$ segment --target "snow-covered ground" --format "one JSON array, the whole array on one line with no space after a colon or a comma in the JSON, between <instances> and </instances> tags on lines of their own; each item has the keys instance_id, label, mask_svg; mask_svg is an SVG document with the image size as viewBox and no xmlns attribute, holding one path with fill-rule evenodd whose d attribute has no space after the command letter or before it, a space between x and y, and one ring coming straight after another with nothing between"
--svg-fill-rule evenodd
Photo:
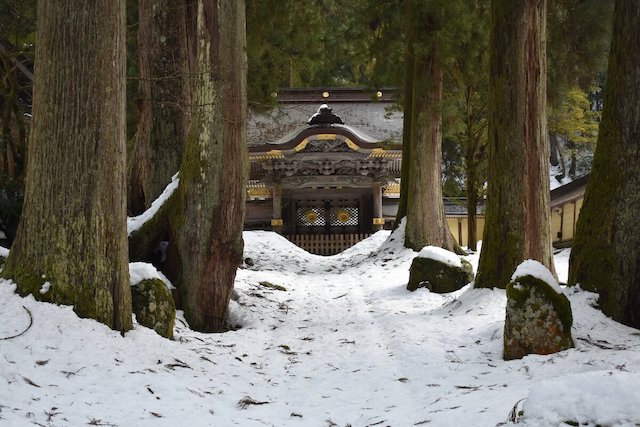
<instances>
[{"instance_id":1,"label":"snow-covered ground","mask_svg":"<svg viewBox=\"0 0 640 427\"><path fill-rule=\"evenodd\" d=\"M0 426L79 426L83 425L126 426L494 426L507 424L512 410L526 412L520 421L529 426L549 426L572 420L589 425L635 425L640 422L640 337L638 331L612 321L593 308L595 295L576 289L564 289L573 305L575 349L548 356L536 355L505 363L501 356L505 298L503 290L476 290L468 286L453 294L438 295L422 289L412 293L406 290L409 264L416 253L401 247L399 238L382 231L338 256L322 257L308 254L272 232L246 232L246 255L256 263L237 272L237 300L231 302L231 321L242 328L217 336L191 332L180 313L173 342L137 325L124 338L95 321L77 318L69 307L58 307L14 295L14 284L0 281L0 338L16 335L33 323L25 333L15 338L0 340ZM568 253L564 251L555 258L561 283L566 280ZM284 292L260 285L264 281L287 288ZM475 269L478 257L469 257Z\"/></svg>"}]
</instances>

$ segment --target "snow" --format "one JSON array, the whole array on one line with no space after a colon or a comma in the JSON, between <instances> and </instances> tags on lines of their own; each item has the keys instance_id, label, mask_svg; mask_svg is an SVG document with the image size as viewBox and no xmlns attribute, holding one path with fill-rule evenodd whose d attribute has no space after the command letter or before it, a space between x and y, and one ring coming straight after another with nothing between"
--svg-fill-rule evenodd
<instances>
[{"instance_id":1,"label":"snow","mask_svg":"<svg viewBox=\"0 0 640 427\"><path fill-rule=\"evenodd\" d=\"M524 403L523 408L527 418L526 425L560 425L567 420L575 420L581 425L626 426L635 426L640 418L640 408L637 389L640 382L640 375L636 373L630 373L622 366L616 371L599 371L568 375L560 379L550 379L535 385Z\"/></svg>"},{"instance_id":2,"label":"snow","mask_svg":"<svg viewBox=\"0 0 640 427\"><path fill-rule=\"evenodd\" d=\"M42 295L46 294L50 289L52 285L49 281L43 283L39 291Z\"/></svg>"},{"instance_id":3,"label":"snow","mask_svg":"<svg viewBox=\"0 0 640 427\"><path fill-rule=\"evenodd\" d=\"M8 249L4 247L0 246L0 256L6 258L8 257L9 253L9 249Z\"/></svg>"},{"instance_id":4,"label":"snow","mask_svg":"<svg viewBox=\"0 0 640 427\"><path fill-rule=\"evenodd\" d=\"M146 279L158 279L165 283L169 289L175 289L175 288L168 278L161 272L156 269L152 264L143 262L134 262L129 264L129 269L130 281L131 287Z\"/></svg>"},{"instance_id":5,"label":"snow","mask_svg":"<svg viewBox=\"0 0 640 427\"><path fill-rule=\"evenodd\" d=\"M502 339L506 298L504 290L464 288L454 293L441 295L422 290L411 293L406 290L410 265L417 252L403 248L402 225L394 234L382 230L344 253L329 258L309 254L272 232L245 232L245 256L254 259L254 266L239 269L236 281L237 298L230 303L230 321L242 328L222 334L202 334L189 330L179 311L173 340L167 340L138 325L124 336L92 320L78 318L71 308L36 302L32 297L20 298L9 281L0 281L0 338L23 334L0 342L0 426L47 425L188 426L412 426L505 425L513 408L525 410L520 422L528 426L560 425L573 417L587 425L630 425L640 422L639 406L640 338L638 331L613 322L594 307L598 296L575 287L564 290L573 308L575 348L552 355L532 355L515 361L502 361ZM264 280L285 287L286 291L270 289L260 285ZM477 253L465 258L477 266ZM559 272L567 258L557 258Z\"/></svg>"},{"instance_id":6,"label":"snow","mask_svg":"<svg viewBox=\"0 0 640 427\"><path fill-rule=\"evenodd\" d=\"M459 256L452 252L437 246L425 246L420 251L417 256L423 258L428 258L448 265L454 267L461 268L462 264Z\"/></svg>"},{"instance_id":7,"label":"snow","mask_svg":"<svg viewBox=\"0 0 640 427\"><path fill-rule=\"evenodd\" d=\"M516 269L511 278L511 282L517 281L518 278L530 276L545 282L547 284L558 294L563 294L562 289L559 285L558 282L548 268L538 261L534 260L524 260Z\"/></svg>"},{"instance_id":8,"label":"snow","mask_svg":"<svg viewBox=\"0 0 640 427\"><path fill-rule=\"evenodd\" d=\"M151 207L141 214L137 216L127 218L127 225L128 235L130 236L141 227L145 223L151 219L157 212L164 203L173 193L179 187L179 173L176 173L172 178L172 180L165 188L162 194L152 203Z\"/></svg>"}]
</instances>

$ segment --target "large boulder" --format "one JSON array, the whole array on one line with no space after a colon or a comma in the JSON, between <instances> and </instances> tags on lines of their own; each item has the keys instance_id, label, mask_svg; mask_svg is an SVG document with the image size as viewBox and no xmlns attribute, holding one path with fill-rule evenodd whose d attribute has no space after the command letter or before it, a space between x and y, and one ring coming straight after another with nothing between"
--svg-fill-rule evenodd
<instances>
[{"instance_id":1,"label":"large boulder","mask_svg":"<svg viewBox=\"0 0 640 427\"><path fill-rule=\"evenodd\" d=\"M570 303L550 271L537 261L527 260L518 267L506 289L507 302L504 335L504 360L518 359L530 354L550 354L574 347L571 335L572 315Z\"/></svg>"},{"instance_id":2,"label":"large boulder","mask_svg":"<svg viewBox=\"0 0 640 427\"><path fill-rule=\"evenodd\" d=\"M454 253L438 247L428 246L421 250L417 257L414 259L410 268L410 276L407 290L414 291L419 288L424 287L435 293L448 293L458 290L473 280L473 271L470 263L462 259Z\"/></svg>"},{"instance_id":3,"label":"large boulder","mask_svg":"<svg viewBox=\"0 0 640 427\"><path fill-rule=\"evenodd\" d=\"M171 291L163 281L159 279L145 279L131 287L132 295L133 311L139 324L154 330L160 335L167 338L173 338L173 330L175 321L176 311L174 300Z\"/></svg>"}]
</instances>

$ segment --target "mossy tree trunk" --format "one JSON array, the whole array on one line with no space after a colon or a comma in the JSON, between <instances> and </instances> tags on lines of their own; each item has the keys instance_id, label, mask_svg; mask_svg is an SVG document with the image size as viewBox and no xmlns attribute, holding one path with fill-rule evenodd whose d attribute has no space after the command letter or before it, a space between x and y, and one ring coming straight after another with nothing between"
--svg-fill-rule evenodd
<instances>
[{"instance_id":1,"label":"mossy tree trunk","mask_svg":"<svg viewBox=\"0 0 640 427\"><path fill-rule=\"evenodd\" d=\"M407 55L414 69L406 71L407 77L411 77L410 92L406 90L405 109L405 116L410 115L405 121L403 146L409 147L408 154L403 153L403 159L408 156L408 161L403 166L403 180L405 184L406 223L405 246L417 250L427 245L439 246L449 250L461 251L449 229L444 212L442 193L441 162L442 158L442 116L440 111L443 94L443 74L435 35L439 24L434 14L418 2L411 1L407 3L408 35L408 44Z\"/></svg>"},{"instance_id":2,"label":"mossy tree trunk","mask_svg":"<svg viewBox=\"0 0 640 427\"><path fill-rule=\"evenodd\" d=\"M488 190L483 243L476 280L476 287L506 287L518 264L527 259L538 260L553 271L553 265L549 219L549 154L546 130L546 0L493 0L491 14L489 126L488 155Z\"/></svg>"},{"instance_id":3,"label":"mossy tree trunk","mask_svg":"<svg viewBox=\"0 0 640 427\"><path fill-rule=\"evenodd\" d=\"M180 273L178 280L185 317L193 329L205 332L224 331L228 304L233 288L237 268L242 261L243 245L242 234L245 203L244 199L248 156L246 152L246 54L244 0L197 0L197 28L195 40L196 56L193 92L194 103L189 134L180 170L180 182L173 211L170 215L172 243L176 245L180 260Z\"/></svg>"},{"instance_id":4,"label":"mossy tree trunk","mask_svg":"<svg viewBox=\"0 0 640 427\"><path fill-rule=\"evenodd\" d=\"M24 208L16 239L2 272L3 276L16 280L20 294L31 294L38 299L72 305L79 316L93 318L121 331L132 328L131 301L127 251L125 169L125 2L109 0L82 2L71 0L39 0L37 17L36 78L34 84L33 117ZM51 282L50 291L40 294L43 282Z\"/></svg>"},{"instance_id":5,"label":"mossy tree trunk","mask_svg":"<svg viewBox=\"0 0 640 427\"><path fill-rule=\"evenodd\" d=\"M604 107L593 165L580 215L570 261L569 284L579 284L585 289L599 293L599 304L604 313L623 323L636 328L640 327L640 228L638 224L638 212L640 208L640 111L640 3L627 1L615 1L613 32L606 86L604 93Z\"/></svg>"},{"instance_id":6,"label":"mossy tree trunk","mask_svg":"<svg viewBox=\"0 0 640 427\"><path fill-rule=\"evenodd\" d=\"M413 74L415 62L414 44L414 21L415 17L412 11L412 4L408 0L405 5L405 52L404 56L405 60L403 82L404 86L403 91L403 126L401 172L400 195L395 224L396 228L407 214L407 207L408 185L410 180L411 136L411 128L413 88Z\"/></svg>"},{"instance_id":7,"label":"mossy tree trunk","mask_svg":"<svg viewBox=\"0 0 640 427\"><path fill-rule=\"evenodd\" d=\"M134 214L139 214L151 205L171 180L172 175L179 169L187 132L188 111L190 107L189 76L189 62L187 46L187 5L185 0L140 0L138 4L139 12L138 46L139 68L139 119L129 171L129 209Z\"/></svg>"},{"instance_id":8,"label":"mossy tree trunk","mask_svg":"<svg viewBox=\"0 0 640 427\"><path fill-rule=\"evenodd\" d=\"M409 180L407 188L407 218L405 246L417 250L427 245L439 246L453 251L456 245L446 220L442 195L441 161L442 157L442 127L441 106L443 91L443 72L439 63L435 46L430 46L427 53L416 58L414 63L410 137Z\"/></svg>"}]
</instances>

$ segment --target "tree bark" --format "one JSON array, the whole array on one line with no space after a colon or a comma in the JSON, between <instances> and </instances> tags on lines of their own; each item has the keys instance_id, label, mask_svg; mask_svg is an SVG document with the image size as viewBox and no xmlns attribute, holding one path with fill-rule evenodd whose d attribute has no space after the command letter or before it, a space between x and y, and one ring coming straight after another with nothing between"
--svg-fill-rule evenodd
<instances>
[{"instance_id":1,"label":"tree bark","mask_svg":"<svg viewBox=\"0 0 640 427\"><path fill-rule=\"evenodd\" d=\"M2 272L3 276L16 280L20 294L31 294L38 299L72 305L79 316L93 318L121 331L132 328L130 285L128 271L125 181L125 2L109 0L82 2L71 0L39 0L36 57L37 76L34 87L33 118L24 208L16 239ZM45 282L52 284L46 293L42 287Z\"/></svg>"},{"instance_id":2,"label":"tree bark","mask_svg":"<svg viewBox=\"0 0 640 427\"><path fill-rule=\"evenodd\" d=\"M161 193L179 167L186 138L189 103L189 62L187 44L187 6L185 0L140 0L138 4L139 14L138 46L139 64L139 119L129 173L129 208L134 215L144 211Z\"/></svg>"},{"instance_id":3,"label":"tree bark","mask_svg":"<svg viewBox=\"0 0 640 427\"><path fill-rule=\"evenodd\" d=\"M618 0L615 5L612 41L606 85L604 92L604 107L593 165L580 215L570 261L569 284L580 284L584 289L599 292L599 305L605 314L620 322L636 328L640 327L640 230L637 224L637 214L640 209L640 89L640 5L635 2Z\"/></svg>"},{"instance_id":4,"label":"tree bark","mask_svg":"<svg viewBox=\"0 0 640 427\"><path fill-rule=\"evenodd\" d=\"M197 28L195 40L194 106L189 133L180 171L180 183L177 193L176 208L170 216L173 242L180 257L180 275L178 282L187 321L193 329L205 332L224 331L228 304L232 292L237 267L242 262L243 244L242 236L245 202L244 198L248 160L246 149L246 52L244 0L197 0Z\"/></svg>"},{"instance_id":5,"label":"tree bark","mask_svg":"<svg viewBox=\"0 0 640 427\"><path fill-rule=\"evenodd\" d=\"M398 209L396 216L395 227L399 225L402 220L407 214L407 209L408 187L410 179L411 137L411 129L413 86L413 75L415 63L414 40L414 32L415 18L412 7L412 2L407 0L405 14L405 52L403 100L403 126L401 171L400 194Z\"/></svg>"},{"instance_id":6,"label":"tree bark","mask_svg":"<svg viewBox=\"0 0 640 427\"><path fill-rule=\"evenodd\" d=\"M465 156L466 176L467 210L467 219L468 249L472 251L477 251L477 208L479 200L479 175L480 164L486 161L484 153L484 147L481 143L481 139L486 127L486 121L480 124L479 113L474 111L473 100L475 92L473 86L467 86L465 91L466 113L466 118L465 122L466 126L465 135L467 144Z\"/></svg>"},{"instance_id":7,"label":"tree bark","mask_svg":"<svg viewBox=\"0 0 640 427\"><path fill-rule=\"evenodd\" d=\"M476 280L476 287L505 287L518 264L527 259L536 259L553 271L553 266L549 218L549 154L546 124L546 0L527 0L515 2L508 0L492 0L490 69L488 190L483 243Z\"/></svg>"},{"instance_id":8,"label":"tree bark","mask_svg":"<svg viewBox=\"0 0 640 427\"><path fill-rule=\"evenodd\" d=\"M427 245L439 246L454 251L456 244L446 222L442 193L441 161L442 155L442 119L440 109L443 92L443 73L438 61L435 47L431 47L429 53L415 59L413 90L412 99L410 136L409 182L407 188L407 218L405 246L417 250Z\"/></svg>"},{"instance_id":9,"label":"tree bark","mask_svg":"<svg viewBox=\"0 0 640 427\"><path fill-rule=\"evenodd\" d=\"M476 167L467 165L467 170L466 181L467 195L467 199L468 243L467 245L468 249L475 252L477 249L477 213L478 199L478 189L476 183L477 179L476 174Z\"/></svg>"}]
</instances>

